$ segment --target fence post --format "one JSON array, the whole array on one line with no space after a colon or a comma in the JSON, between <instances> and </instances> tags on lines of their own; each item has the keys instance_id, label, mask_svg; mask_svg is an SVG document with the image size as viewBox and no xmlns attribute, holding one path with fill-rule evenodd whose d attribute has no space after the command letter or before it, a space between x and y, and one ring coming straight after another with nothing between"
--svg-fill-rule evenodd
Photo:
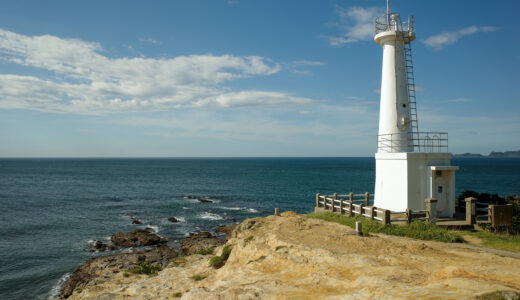
<instances>
[{"instance_id":1,"label":"fence post","mask_svg":"<svg viewBox=\"0 0 520 300\"><path fill-rule=\"evenodd\" d=\"M364 210L364 205L363 203L359 205L360 212L359 210L360 214L359 213L360 217L365 217L363 216Z\"/></svg>"},{"instance_id":2,"label":"fence post","mask_svg":"<svg viewBox=\"0 0 520 300\"><path fill-rule=\"evenodd\" d=\"M407 224L410 224L412 221L412 210L408 208L406 210L407 220Z\"/></svg>"},{"instance_id":3,"label":"fence post","mask_svg":"<svg viewBox=\"0 0 520 300\"><path fill-rule=\"evenodd\" d=\"M343 201L345 200L343 199L339 199L340 203L340 214L343 214L344 205Z\"/></svg>"},{"instance_id":4,"label":"fence post","mask_svg":"<svg viewBox=\"0 0 520 300\"><path fill-rule=\"evenodd\" d=\"M427 198L426 200L425 198L427 213L427 221L430 223L435 223L436 221L437 215L437 211L436 207L437 199L433 198Z\"/></svg>"},{"instance_id":5,"label":"fence post","mask_svg":"<svg viewBox=\"0 0 520 300\"><path fill-rule=\"evenodd\" d=\"M369 192L366 192L365 195L365 205L368 206L369 206L370 195Z\"/></svg>"},{"instance_id":6,"label":"fence post","mask_svg":"<svg viewBox=\"0 0 520 300\"><path fill-rule=\"evenodd\" d=\"M349 217L352 217L353 215L353 201L351 200L349 200L349 211L348 209L349 214L348 212Z\"/></svg>"},{"instance_id":7,"label":"fence post","mask_svg":"<svg viewBox=\"0 0 520 300\"><path fill-rule=\"evenodd\" d=\"M370 213L371 219L374 219L375 212L375 208L373 205L370 209Z\"/></svg>"},{"instance_id":8,"label":"fence post","mask_svg":"<svg viewBox=\"0 0 520 300\"><path fill-rule=\"evenodd\" d=\"M383 210L382 223L384 224L388 224L390 223L391 213L390 215L390 210L385 210L387 209Z\"/></svg>"},{"instance_id":9,"label":"fence post","mask_svg":"<svg viewBox=\"0 0 520 300\"><path fill-rule=\"evenodd\" d=\"M316 207L319 207L319 203L320 195L318 192L316 195Z\"/></svg>"},{"instance_id":10,"label":"fence post","mask_svg":"<svg viewBox=\"0 0 520 300\"><path fill-rule=\"evenodd\" d=\"M333 197L331 201L332 205L331 208L332 212L335 212L335 202L337 201L335 201L337 198L337 193L335 193L334 192Z\"/></svg>"},{"instance_id":11,"label":"fence post","mask_svg":"<svg viewBox=\"0 0 520 300\"><path fill-rule=\"evenodd\" d=\"M476 204L477 198L471 197L467 197L469 198L465 198L466 206L466 221L468 225L473 225L475 224L476 206L475 208Z\"/></svg>"}]
</instances>

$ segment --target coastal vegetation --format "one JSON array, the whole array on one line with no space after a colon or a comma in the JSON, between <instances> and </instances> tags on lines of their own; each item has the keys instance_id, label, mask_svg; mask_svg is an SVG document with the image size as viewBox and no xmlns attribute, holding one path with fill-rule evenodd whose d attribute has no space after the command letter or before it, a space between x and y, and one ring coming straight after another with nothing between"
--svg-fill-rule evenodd
<instances>
[{"instance_id":1,"label":"coastal vegetation","mask_svg":"<svg viewBox=\"0 0 520 300\"><path fill-rule=\"evenodd\" d=\"M223 249L220 256L213 256L210 260L210 266L211 266L217 269L221 267L225 264L231 253L232 247L231 245L225 245Z\"/></svg>"},{"instance_id":2,"label":"coastal vegetation","mask_svg":"<svg viewBox=\"0 0 520 300\"><path fill-rule=\"evenodd\" d=\"M432 240L444 242L464 242L464 240L460 234L422 221L415 221L408 225L382 224L376 221L359 217L352 217L326 212L328 213L311 213L307 215L309 217L342 224L354 228L357 221L361 222L364 233L380 233L397 236L403 236L423 240Z\"/></svg>"},{"instance_id":3,"label":"coastal vegetation","mask_svg":"<svg viewBox=\"0 0 520 300\"><path fill-rule=\"evenodd\" d=\"M141 261L138 267L128 270L128 273L137 274L155 275L162 270L162 267L158 264L153 264L149 262L147 262Z\"/></svg>"},{"instance_id":4,"label":"coastal vegetation","mask_svg":"<svg viewBox=\"0 0 520 300\"><path fill-rule=\"evenodd\" d=\"M209 247L211 248L202 249L195 252L194 254L207 255L215 254L214 253L214 249L213 247Z\"/></svg>"}]
</instances>

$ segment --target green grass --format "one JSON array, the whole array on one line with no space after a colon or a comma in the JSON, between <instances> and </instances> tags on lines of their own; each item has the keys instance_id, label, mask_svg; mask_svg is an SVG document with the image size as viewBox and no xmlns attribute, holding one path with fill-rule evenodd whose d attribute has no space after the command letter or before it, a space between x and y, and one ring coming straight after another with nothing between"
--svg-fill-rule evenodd
<instances>
[{"instance_id":1,"label":"green grass","mask_svg":"<svg viewBox=\"0 0 520 300\"><path fill-rule=\"evenodd\" d=\"M281 249L288 247L284 245L279 245L281 246L277 246L275 249L275 251L277 251Z\"/></svg>"},{"instance_id":2,"label":"green grass","mask_svg":"<svg viewBox=\"0 0 520 300\"><path fill-rule=\"evenodd\" d=\"M211 248L203 249L196 251L195 254L205 255L209 255L214 254L214 249L212 246Z\"/></svg>"},{"instance_id":3,"label":"green grass","mask_svg":"<svg viewBox=\"0 0 520 300\"><path fill-rule=\"evenodd\" d=\"M223 266L224 265L223 258L222 260L221 256L214 256L210 259L209 263L210 265L211 266L217 269Z\"/></svg>"},{"instance_id":4,"label":"green grass","mask_svg":"<svg viewBox=\"0 0 520 300\"><path fill-rule=\"evenodd\" d=\"M194 281L200 281L206 278L207 278L207 276L201 275L195 275L191 277Z\"/></svg>"},{"instance_id":5,"label":"green grass","mask_svg":"<svg viewBox=\"0 0 520 300\"><path fill-rule=\"evenodd\" d=\"M364 233L383 233L389 235L409 237L411 238L423 240L434 240L444 242L464 242L464 240L460 234L436 226L425 222L415 221L408 225L382 224L375 220L366 219L361 217L350 217L343 215L331 213L311 213L306 216L313 218L339 223L354 228L357 220L361 222Z\"/></svg>"},{"instance_id":6,"label":"green grass","mask_svg":"<svg viewBox=\"0 0 520 300\"><path fill-rule=\"evenodd\" d=\"M210 260L209 265L217 269L223 266L229 257L231 253L232 249L232 246L230 245L225 245L220 256L213 256Z\"/></svg>"},{"instance_id":7,"label":"green grass","mask_svg":"<svg viewBox=\"0 0 520 300\"><path fill-rule=\"evenodd\" d=\"M179 298L182 297L182 293L181 292L177 292L173 294L173 297Z\"/></svg>"},{"instance_id":8,"label":"green grass","mask_svg":"<svg viewBox=\"0 0 520 300\"><path fill-rule=\"evenodd\" d=\"M250 236L244 239L244 243L246 244L252 240L253 238L253 236Z\"/></svg>"},{"instance_id":9,"label":"green grass","mask_svg":"<svg viewBox=\"0 0 520 300\"><path fill-rule=\"evenodd\" d=\"M469 232L466 234L474 236L483 240L483 243L476 246L482 246L495 249L511 251L520 252L520 235L498 234L487 231L479 231L477 232Z\"/></svg>"},{"instance_id":10,"label":"green grass","mask_svg":"<svg viewBox=\"0 0 520 300\"><path fill-rule=\"evenodd\" d=\"M128 270L128 273L139 274L154 275L158 273L158 272L162 270L161 266L157 264L152 264L149 262L147 263L143 261L144 262L140 262L139 267L138 267Z\"/></svg>"}]
</instances>

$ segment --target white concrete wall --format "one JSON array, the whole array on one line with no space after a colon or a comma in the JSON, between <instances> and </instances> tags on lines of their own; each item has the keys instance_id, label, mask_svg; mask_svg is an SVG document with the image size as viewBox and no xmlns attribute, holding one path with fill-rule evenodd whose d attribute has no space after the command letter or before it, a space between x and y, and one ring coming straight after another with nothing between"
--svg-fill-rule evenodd
<instances>
[{"instance_id":1,"label":"white concrete wall","mask_svg":"<svg viewBox=\"0 0 520 300\"><path fill-rule=\"evenodd\" d=\"M374 204L377 207L394 211L403 211L407 208L414 210L426 210L425 199L432 197L432 180L431 171L430 166L450 166L451 162L451 153L432 153L404 152L402 153L376 153L376 176ZM451 191L448 197L454 198L455 193L454 188L455 186L454 179L449 183ZM454 208L454 202L448 204ZM442 211L443 215L450 212Z\"/></svg>"}]
</instances>

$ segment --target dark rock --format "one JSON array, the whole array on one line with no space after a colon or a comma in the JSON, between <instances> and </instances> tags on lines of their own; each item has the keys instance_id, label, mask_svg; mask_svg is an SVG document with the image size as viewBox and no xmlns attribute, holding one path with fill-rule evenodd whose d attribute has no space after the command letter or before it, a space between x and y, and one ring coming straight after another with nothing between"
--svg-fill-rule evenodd
<instances>
[{"instance_id":1,"label":"dark rock","mask_svg":"<svg viewBox=\"0 0 520 300\"><path fill-rule=\"evenodd\" d=\"M216 227L215 231L225 233L226 237L226 240L228 240L232 237L232 233L234 229L239 225L235 224L231 224L229 225L223 225Z\"/></svg>"},{"instance_id":2,"label":"dark rock","mask_svg":"<svg viewBox=\"0 0 520 300\"><path fill-rule=\"evenodd\" d=\"M189 195L185 197L188 199L196 199L197 197L193 195Z\"/></svg>"},{"instance_id":3,"label":"dark rock","mask_svg":"<svg viewBox=\"0 0 520 300\"><path fill-rule=\"evenodd\" d=\"M146 228L148 229L136 229L131 232L120 232L115 234L111 236L111 240L114 246L122 248L134 247L139 246L147 246L166 243L169 239L161 237L156 234L151 231L153 230Z\"/></svg>"},{"instance_id":4,"label":"dark rock","mask_svg":"<svg viewBox=\"0 0 520 300\"><path fill-rule=\"evenodd\" d=\"M176 223L177 222L179 222L179 220L174 217L170 217L169 219L168 217L168 221Z\"/></svg>"},{"instance_id":5,"label":"dark rock","mask_svg":"<svg viewBox=\"0 0 520 300\"><path fill-rule=\"evenodd\" d=\"M116 250L116 247L112 245L109 245L98 240L96 240L92 247L87 249L86 250L90 252L98 252L111 251Z\"/></svg>"},{"instance_id":6,"label":"dark rock","mask_svg":"<svg viewBox=\"0 0 520 300\"><path fill-rule=\"evenodd\" d=\"M132 224L137 224L138 225L143 223L138 219L133 219L132 222Z\"/></svg>"},{"instance_id":7,"label":"dark rock","mask_svg":"<svg viewBox=\"0 0 520 300\"><path fill-rule=\"evenodd\" d=\"M203 203L213 203L213 201L208 199L200 198L198 198L198 202L199 201Z\"/></svg>"},{"instance_id":8,"label":"dark rock","mask_svg":"<svg viewBox=\"0 0 520 300\"><path fill-rule=\"evenodd\" d=\"M74 291L79 288L83 288L87 286L98 285L106 281L111 278L111 274L138 267L140 263L144 261L153 264L158 264L165 268L171 259L177 256L177 253L171 248L165 245L159 245L149 249L131 253L124 253L116 254L89 259L83 264L77 267L67 281L63 285L61 289L60 298L65 299L72 295Z\"/></svg>"},{"instance_id":9,"label":"dark rock","mask_svg":"<svg viewBox=\"0 0 520 300\"><path fill-rule=\"evenodd\" d=\"M198 233L190 233L189 236L184 238L181 242L180 249L183 255L189 255L194 253L200 250L217 247L225 243L225 241L214 236L208 232L200 232Z\"/></svg>"}]
</instances>

